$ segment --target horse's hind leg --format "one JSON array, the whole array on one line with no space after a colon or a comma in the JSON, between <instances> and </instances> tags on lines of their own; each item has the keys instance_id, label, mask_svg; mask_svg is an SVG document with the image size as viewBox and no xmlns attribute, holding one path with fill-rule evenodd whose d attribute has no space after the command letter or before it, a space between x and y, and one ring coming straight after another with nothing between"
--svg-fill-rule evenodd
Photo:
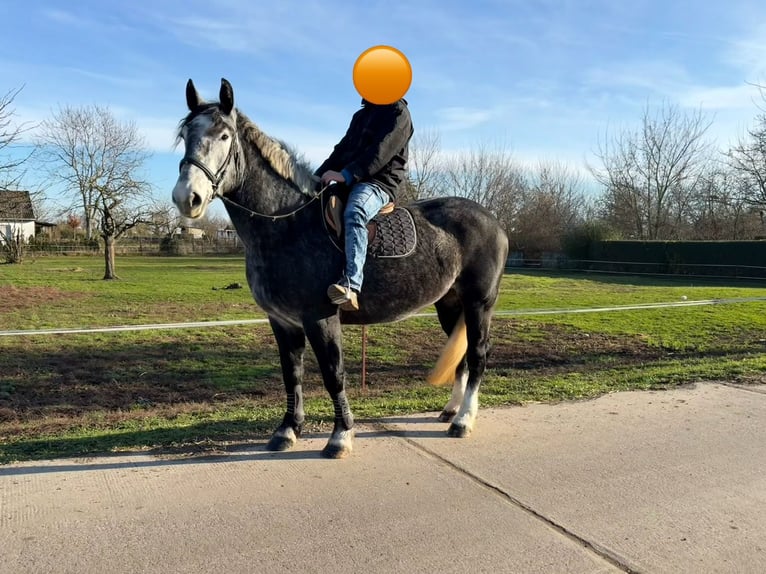
<instances>
[{"instance_id":1,"label":"horse's hind leg","mask_svg":"<svg viewBox=\"0 0 766 574\"><path fill-rule=\"evenodd\" d=\"M483 244L487 248L482 256L468 259L470 267L463 270L460 282L455 289L461 300L465 320L467 344L466 359L468 375L462 403L448 430L448 436L467 437L473 429L478 412L479 403L478 396L485 370L490 346L490 327L492 312L498 296L508 249L508 240L502 230L495 225L494 233L489 227L485 232L486 238Z\"/></svg>"},{"instance_id":2,"label":"horse's hind leg","mask_svg":"<svg viewBox=\"0 0 766 574\"><path fill-rule=\"evenodd\" d=\"M451 422L457 413L459 408L462 404L465 393L468 376L467 363L465 357L456 370L455 380L453 385L450 399L443 409L438 418L439 422Z\"/></svg>"},{"instance_id":3,"label":"horse's hind leg","mask_svg":"<svg viewBox=\"0 0 766 574\"><path fill-rule=\"evenodd\" d=\"M354 433L353 427L354 422L345 391L345 371L343 362L341 325L337 314L330 317L314 322L306 322L304 325L308 339L316 355L325 386L332 399L334 408L334 427L329 440L322 452L323 456L330 458L344 458L352 452Z\"/></svg>"},{"instance_id":4,"label":"horse's hind leg","mask_svg":"<svg viewBox=\"0 0 766 574\"><path fill-rule=\"evenodd\" d=\"M467 437L473 429L478 411L478 400L479 390L486 367L487 356L489 349L489 332L492 304L476 304L465 307L465 317L467 332L468 346L466 356L467 374L465 388L461 405L448 430L448 435L455 437Z\"/></svg>"},{"instance_id":5,"label":"horse's hind leg","mask_svg":"<svg viewBox=\"0 0 766 574\"><path fill-rule=\"evenodd\" d=\"M273 434L267 445L267 449L273 451L283 451L292 448L300 436L304 419L302 386L303 370L303 360L305 348L305 335L302 328L284 325L270 317L270 323L278 345L283 379L287 396L287 409L282 422Z\"/></svg>"},{"instance_id":6,"label":"horse's hind leg","mask_svg":"<svg viewBox=\"0 0 766 574\"><path fill-rule=\"evenodd\" d=\"M450 400L445 406L437 419L441 422L450 422L457 413L462 403L466 386L468 375L466 357L464 356L457 368L455 373L451 396ZM440 300L436 302L435 306L440 324L447 335L449 336L458 323L463 312L461 304L454 290L451 290Z\"/></svg>"}]
</instances>

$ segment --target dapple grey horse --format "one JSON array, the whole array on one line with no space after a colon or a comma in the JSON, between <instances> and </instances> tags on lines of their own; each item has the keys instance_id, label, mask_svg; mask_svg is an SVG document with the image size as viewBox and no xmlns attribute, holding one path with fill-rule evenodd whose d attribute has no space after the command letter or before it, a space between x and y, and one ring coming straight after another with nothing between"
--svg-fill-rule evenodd
<instances>
[{"instance_id":1,"label":"dapple grey horse","mask_svg":"<svg viewBox=\"0 0 766 574\"><path fill-rule=\"evenodd\" d=\"M316 356L324 384L334 404L334 429L322 454L332 458L344 457L352 451L354 419L346 396L341 330L341 323L366 324L396 321L434 303L442 329L450 336L432 377L454 383L451 397L439 419L450 423L448 435L463 438L472 431L478 411L478 394L488 356L490 323L508 251L508 239L498 221L482 206L465 198L447 197L418 201L407 206L416 226L417 244L413 254L400 258L368 258L364 270L365 279L357 312L339 310L326 296L327 287L339 277L344 267L343 253L334 246L327 233L311 169L281 142L268 136L235 107L232 85L222 78L218 103L204 103L190 79L185 90L189 113L180 123L178 136L186 148L172 197L182 216L200 218L214 198L221 197L246 250L246 275L254 300L267 313L278 346L287 399L286 414L267 445L270 450L285 450L295 445L304 421L302 384L304 351L307 339Z\"/></svg>"}]
</instances>

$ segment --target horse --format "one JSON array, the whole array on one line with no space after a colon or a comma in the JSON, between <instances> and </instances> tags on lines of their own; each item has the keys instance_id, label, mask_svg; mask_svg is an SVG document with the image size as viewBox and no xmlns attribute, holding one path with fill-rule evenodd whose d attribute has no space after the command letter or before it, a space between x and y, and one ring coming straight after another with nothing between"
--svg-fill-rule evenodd
<instances>
[{"instance_id":1,"label":"horse","mask_svg":"<svg viewBox=\"0 0 766 574\"><path fill-rule=\"evenodd\" d=\"M478 394L486 366L491 318L508 252L508 238L496 218L480 204L461 197L442 197L417 201L406 206L416 227L417 244L411 255L397 258L367 257L358 311L341 310L328 299L326 288L337 280L344 268L344 255L330 239L323 218L322 202L311 167L290 147L266 134L235 106L232 84L222 77L218 102L204 102L190 78L185 88L188 113L178 124L177 143L183 142L185 148L172 198L182 216L199 219L216 197L221 198L245 248L246 276L254 301L265 311L276 341L287 399L285 416L265 447L270 451L290 450L299 439L305 418L302 387L304 354L307 339L316 357L322 378L334 406L334 428L321 454L330 458L344 458L353 451L354 419L347 397L342 345L342 324L374 324L400 320L432 304L448 339L429 382L440 384L453 382L452 393L438 420L449 423L448 437L467 437L472 432L478 412Z\"/></svg>"}]
</instances>

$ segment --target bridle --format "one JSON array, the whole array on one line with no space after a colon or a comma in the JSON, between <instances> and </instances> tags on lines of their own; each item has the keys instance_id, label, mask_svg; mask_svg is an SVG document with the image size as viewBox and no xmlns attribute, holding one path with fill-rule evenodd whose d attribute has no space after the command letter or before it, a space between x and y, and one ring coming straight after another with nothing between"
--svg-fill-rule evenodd
<instances>
[{"instance_id":1,"label":"bridle","mask_svg":"<svg viewBox=\"0 0 766 574\"><path fill-rule=\"evenodd\" d=\"M226 158L221 166L215 174L203 163L196 158L186 155L182 158L179 164L179 172L182 170L184 165L192 165L198 168L206 175L212 186L212 195L210 199L218 195L217 191L219 186L223 179L224 175L233 155L233 151L235 146L233 140L226 157Z\"/></svg>"},{"instance_id":2,"label":"bridle","mask_svg":"<svg viewBox=\"0 0 766 574\"><path fill-rule=\"evenodd\" d=\"M266 218L274 221L292 216L307 207L317 199L321 197L326 190L332 186L335 182L331 182L326 185L308 201L289 213L275 215L256 212L218 193L218 188L224 177L232 158L235 145L233 140L226 158L221 166L215 174L204 163L193 157L186 155L180 160L179 167L179 172L183 169L184 165L192 165L200 169L206 176L211 184L212 191L208 198L208 202L212 201L215 197L219 197L223 201L236 207L248 213L252 217L256 216Z\"/></svg>"}]
</instances>

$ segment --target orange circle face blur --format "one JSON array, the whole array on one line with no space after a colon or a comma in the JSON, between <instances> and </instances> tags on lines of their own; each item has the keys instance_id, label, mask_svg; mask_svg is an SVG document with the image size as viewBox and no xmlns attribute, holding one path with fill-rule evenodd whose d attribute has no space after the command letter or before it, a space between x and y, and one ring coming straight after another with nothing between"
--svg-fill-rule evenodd
<instances>
[{"instance_id":1,"label":"orange circle face blur","mask_svg":"<svg viewBox=\"0 0 766 574\"><path fill-rule=\"evenodd\" d=\"M394 103L403 97L409 88L412 80L412 70L409 62L402 52L392 47L380 45L369 48L359 56L354 65L353 72L353 82L359 94L366 100L374 104L384 105Z\"/></svg>"}]
</instances>

